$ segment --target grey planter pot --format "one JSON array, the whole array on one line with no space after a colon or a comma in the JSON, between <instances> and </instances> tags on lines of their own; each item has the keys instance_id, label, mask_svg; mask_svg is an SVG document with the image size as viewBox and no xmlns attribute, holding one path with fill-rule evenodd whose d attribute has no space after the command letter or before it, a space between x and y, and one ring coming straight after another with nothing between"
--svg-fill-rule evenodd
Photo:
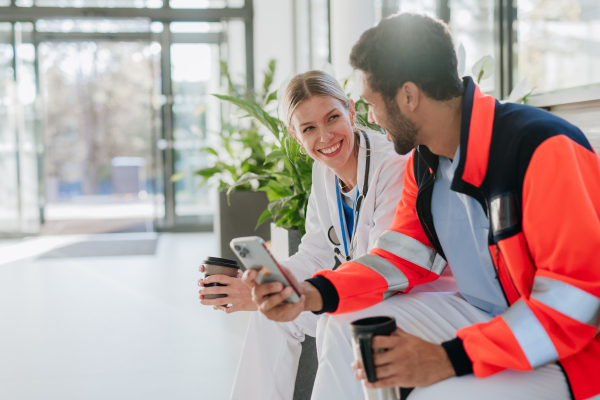
<instances>
[{"instance_id":1,"label":"grey planter pot","mask_svg":"<svg viewBox=\"0 0 600 400\"><path fill-rule=\"evenodd\" d=\"M289 230L276 226L275 223L270 223L271 246L272 252L275 258L280 261L286 260L293 255L298 252L298 249L301 242L301 236L299 231L295 230Z\"/></svg>"},{"instance_id":2,"label":"grey planter pot","mask_svg":"<svg viewBox=\"0 0 600 400\"><path fill-rule=\"evenodd\" d=\"M238 261L237 257L230 248L229 244L231 240L238 237L251 236L258 236L267 241L271 238L269 223L267 222L263 224L255 230L258 219L262 213L268 206L268 199L265 192L235 191L230 194L228 204L226 192L219 192L219 204L214 227L215 233L219 241L219 245L221 257Z\"/></svg>"}]
</instances>

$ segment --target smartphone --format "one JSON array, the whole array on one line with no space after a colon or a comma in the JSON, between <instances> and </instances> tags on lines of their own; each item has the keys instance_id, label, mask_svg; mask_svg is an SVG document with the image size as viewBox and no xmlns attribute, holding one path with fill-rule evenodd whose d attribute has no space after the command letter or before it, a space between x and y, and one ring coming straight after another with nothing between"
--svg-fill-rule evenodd
<instances>
[{"instance_id":1,"label":"smartphone","mask_svg":"<svg viewBox=\"0 0 600 400\"><path fill-rule=\"evenodd\" d=\"M288 286L292 286L294 293L283 302L290 302L294 303L300 301L300 294L297 288L291 284L284 271L271 254L267 248L263 239L256 236L251 237L244 237L233 239L230 243L231 248L246 268L258 271L257 283L262 284L272 282L279 282L283 284L284 288Z\"/></svg>"}]
</instances>

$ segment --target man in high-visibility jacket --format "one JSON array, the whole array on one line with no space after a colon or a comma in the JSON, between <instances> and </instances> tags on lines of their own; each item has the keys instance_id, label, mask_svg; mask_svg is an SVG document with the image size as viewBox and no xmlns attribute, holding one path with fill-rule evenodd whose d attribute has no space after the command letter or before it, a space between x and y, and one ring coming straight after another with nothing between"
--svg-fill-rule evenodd
<instances>
[{"instance_id":1,"label":"man in high-visibility jacket","mask_svg":"<svg viewBox=\"0 0 600 400\"><path fill-rule=\"evenodd\" d=\"M446 25L423 15L399 14L365 32L352 50L350 61L356 71L362 97L369 106L369 118L384 128L399 154L413 153L406 170L403 193L394 220L369 253L343 264L334 271L321 271L299 285L303 294L300 304L281 303L292 291L273 284L255 286L254 272L247 272L243 280L254 287L253 298L267 317L282 321L293 319L302 311L331 313L320 352L320 366L312 398L361 398L351 380L352 348L347 321L370 315L395 315L399 326L397 337L376 337L372 346L389 350L375 356L378 381L367 387L419 387L408 398L549 398L600 399L600 261L596 252L600 245L600 159L579 129L548 112L523 105L503 104L484 94L470 78L459 79L451 36ZM437 279L448 263L461 294L407 293L414 287ZM360 362L352 364L358 379L366 378Z\"/></svg>"}]
</instances>

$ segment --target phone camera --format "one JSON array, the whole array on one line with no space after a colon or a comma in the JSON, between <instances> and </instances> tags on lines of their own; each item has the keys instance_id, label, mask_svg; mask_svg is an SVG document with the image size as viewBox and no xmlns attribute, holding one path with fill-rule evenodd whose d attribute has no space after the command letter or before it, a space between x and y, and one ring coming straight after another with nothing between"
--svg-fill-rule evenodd
<instances>
[{"instance_id":1,"label":"phone camera","mask_svg":"<svg viewBox=\"0 0 600 400\"><path fill-rule=\"evenodd\" d=\"M236 244L235 248L238 252L240 257L242 258L246 258L249 254L250 253L248 249L244 247L237 245Z\"/></svg>"},{"instance_id":2,"label":"phone camera","mask_svg":"<svg viewBox=\"0 0 600 400\"><path fill-rule=\"evenodd\" d=\"M241 247L238 245L236 245L235 244L234 249L239 252L241 251Z\"/></svg>"}]
</instances>

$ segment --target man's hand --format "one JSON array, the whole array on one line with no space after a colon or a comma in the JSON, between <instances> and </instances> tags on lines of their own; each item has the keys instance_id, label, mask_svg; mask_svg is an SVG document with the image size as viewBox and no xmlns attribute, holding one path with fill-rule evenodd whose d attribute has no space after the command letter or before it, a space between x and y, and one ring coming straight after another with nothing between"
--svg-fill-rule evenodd
<instances>
[{"instance_id":1,"label":"man's hand","mask_svg":"<svg viewBox=\"0 0 600 400\"><path fill-rule=\"evenodd\" d=\"M291 282L299 291L301 295L300 301L296 303L284 303L284 300L291 296L295 292L291 286L284 289L282 284L278 282L267 283L259 285L256 281L259 272L253 270L246 270L242 279L252 290L252 301L265 316L269 319L280 322L285 322L294 320L302 311L317 311L321 310L323 306L320 294L316 288L307 282L303 282L299 283L288 269L282 267L286 275Z\"/></svg>"},{"instance_id":2,"label":"man's hand","mask_svg":"<svg viewBox=\"0 0 600 400\"><path fill-rule=\"evenodd\" d=\"M221 310L229 314L238 311L255 311L258 309L252 301L251 292L250 288L242 282L240 273L237 278L230 277L225 275L212 275L198 281L198 285L202 287L199 291L201 304L212 306L216 310ZM225 294L229 297L214 299L205 299L204 296L211 294ZM205 287L205 285L216 282L228 286L221 286ZM200 266L200 272L204 272L204 266ZM222 305L226 303L231 305L229 307Z\"/></svg>"},{"instance_id":3,"label":"man's hand","mask_svg":"<svg viewBox=\"0 0 600 400\"><path fill-rule=\"evenodd\" d=\"M456 375L445 350L442 346L431 343L409 334L398 328L394 336L374 336L373 341L373 349L388 349L383 353L374 354L374 363L376 370L377 382L373 383L365 382L365 386L369 388L402 387L421 387L428 386ZM352 363L352 367L356 370L355 375L356 380L367 380L361 359Z\"/></svg>"}]
</instances>

